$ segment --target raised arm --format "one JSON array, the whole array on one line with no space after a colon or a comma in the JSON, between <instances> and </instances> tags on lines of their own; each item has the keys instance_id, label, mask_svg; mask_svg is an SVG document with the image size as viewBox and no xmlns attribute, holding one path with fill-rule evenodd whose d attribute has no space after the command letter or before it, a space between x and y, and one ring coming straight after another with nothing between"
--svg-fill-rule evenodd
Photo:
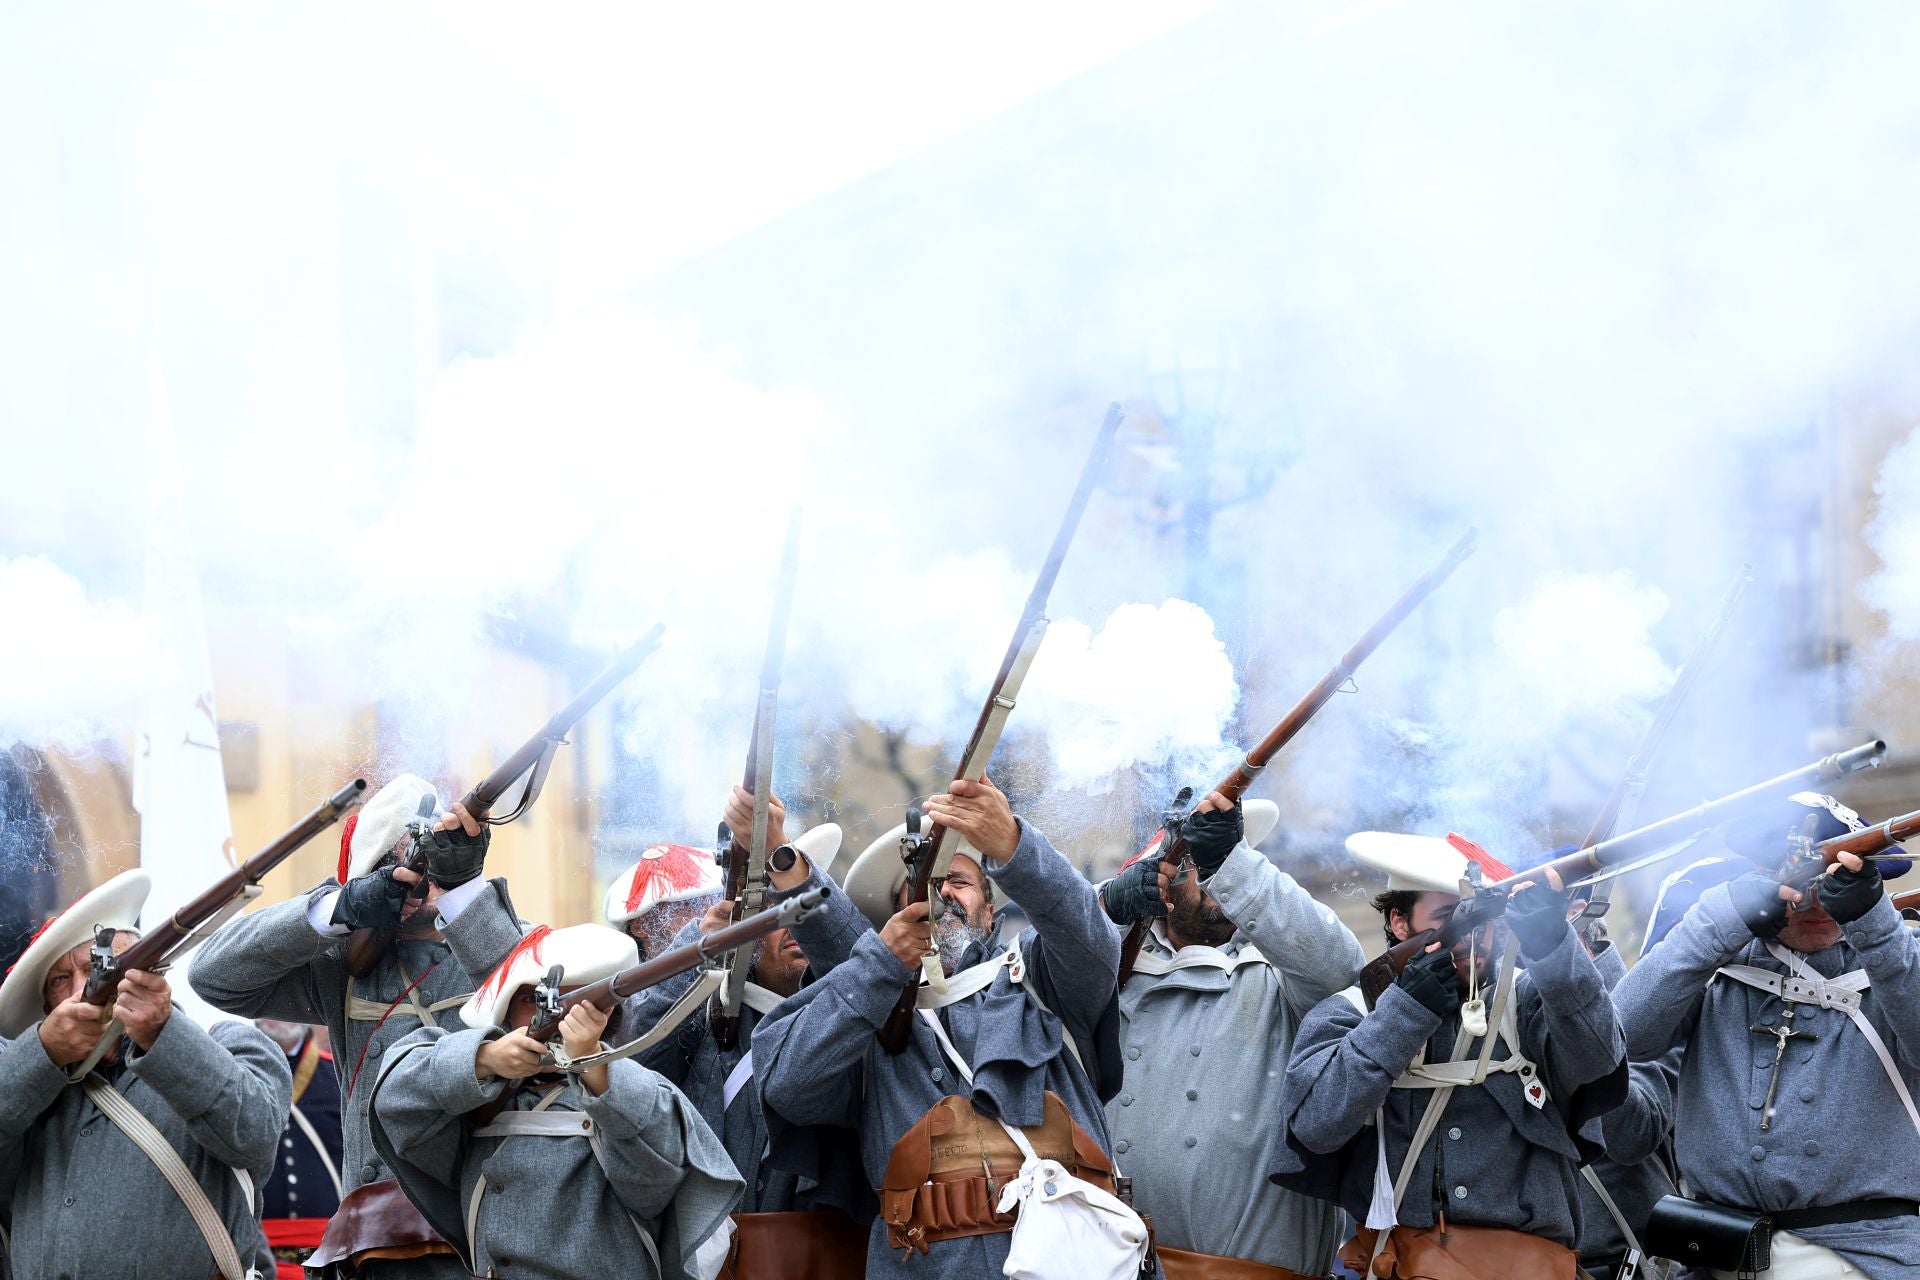
<instances>
[{"instance_id":1,"label":"raised arm","mask_svg":"<svg viewBox=\"0 0 1920 1280\"><path fill-rule=\"evenodd\" d=\"M1698 1017L1708 984L1718 968L1734 959L1756 937L1735 904L1730 883L1711 886L1658 946L1649 950L1615 987L1613 998L1625 1036L1627 1055L1634 1061L1648 1060L1687 1040Z\"/></svg>"},{"instance_id":2,"label":"raised arm","mask_svg":"<svg viewBox=\"0 0 1920 1280\"><path fill-rule=\"evenodd\" d=\"M1400 1076L1441 1023L1441 1018L1397 985L1384 991L1375 1009L1365 1015L1343 994L1330 997L1308 1013L1300 1027L1283 1081L1281 1111L1293 1139L1308 1150L1322 1155L1338 1151L1370 1123Z\"/></svg>"},{"instance_id":3,"label":"raised arm","mask_svg":"<svg viewBox=\"0 0 1920 1280\"><path fill-rule=\"evenodd\" d=\"M1120 951L1120 936L1100 905L1096 889L1030 823L1018 819L1019 837L1011 856L998 865L989 857L983 869L1025 911L1033 924L1024 944L1028 974L1052 1010L1077 1028L1096 1026L1115 994Z\"/></svg>"},{"instance_id":4,"label":"raised arm","mask_svg":"<svg viewBox=\"0 0 1920 1280\"><path fill-rule=\"evenodd\" d=\"M264 1033L246 1023L223 1021L205 1029L176 1009L161 1027L150 1050L130 1049L127 1060L130 1071L151 1086L186 1124L194 1141L221 1163L262 1175L272 1170L291 1104L291 1074L285 1053Z\"/></svg>"},{"instance_id":5,"label":"raised arm","mask_svg":"<svg viewBox=\"0 0 1920 1280\"><path fill-rule=\"evenodd\" d=\"M1354 982L1365 959L1358 940L1328 907L1314 900L1293 878L1244 841L1237 846L1205 886L1229 918L1281 976L1284 999L1297 1012L1302 1014Z\"/></svg>"},{"instance_id":6,"label":"raised arm","mask_svg":"<svg viewBox=\"0 0 1920 1280\"><path fill-rule=\"evenodd\" d=\"M1920 1070L1920 937L1907 927L1884 892L1866 913L1841 925L1847 939L1857 952L1872 981L1875 1005L1900 1032L1892 1048L1909 1070Z\"/></svg>"},{"instance_id":7,"label":"raised arm","mask_svg":"<svg viewBox=\"0 0 1920 1280\"><path fill-rule=\"evenodd\" d=\"M530 928L514 911L504 878L473 880L445 892L437 903L441 932L455 958L476 987L484 982Z\"/></svg>"},{"instance_id":8,"label":"raised arm","mask_svg":"<svg viewBox=\"0 0 1920 1280\"><path fill-rule=\"evenodd\" d=\"M340 936L312 923L310 912L335 894L340 886L330 879L302 896L236 918L217 931L195 951L188 977L194 991L218 1009L246 1018L268 1017L288 1021L323 1024L329 1019L324 991L344 992L346 977Z\"/></svg>"},{"instance_id":9,"label":"raised arm","mask_svg":"<svg viewBox=\"0 0 1920 1280\"><path fill-rule=\"evenodd\" d=\"M906 982L915 976L874 932L861 936L847 961L779 1006L756 1025L752 1040L754 1070L765 1109L794 1125L832 1124L850 1128L858 1127L865 1063Z\"/></svg>"}]
</instances>

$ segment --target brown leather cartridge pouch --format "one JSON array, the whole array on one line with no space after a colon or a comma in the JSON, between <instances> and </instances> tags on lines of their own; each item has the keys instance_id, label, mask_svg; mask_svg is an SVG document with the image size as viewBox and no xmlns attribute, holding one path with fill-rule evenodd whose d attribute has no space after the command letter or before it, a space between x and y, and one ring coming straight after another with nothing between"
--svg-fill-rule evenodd
<instances>
[{"instance_id":1,"label":"brown leather cartridge pouch","mask_svg":"<svg viewBox=\"0 0 1920 1280\"><path fill-rule=\"evenodd\" d=\"M996 1207L1003 1187L1018 1176L1024 1157L998 1121L977 1111L968 1099L950 1095L941 1099L894 1144L879 1199L892 1247L925 1252L931 1243L959 1237L1011 1232L1015 1213L999 1214ZM1111 1163L1092 1137L1073 1120L1062 1098L1048 1090L1042 1125L1021 1131L1040 1158L1055 1160L1076 1176L1112 1192Z\"/></svg>"}]
</instances>

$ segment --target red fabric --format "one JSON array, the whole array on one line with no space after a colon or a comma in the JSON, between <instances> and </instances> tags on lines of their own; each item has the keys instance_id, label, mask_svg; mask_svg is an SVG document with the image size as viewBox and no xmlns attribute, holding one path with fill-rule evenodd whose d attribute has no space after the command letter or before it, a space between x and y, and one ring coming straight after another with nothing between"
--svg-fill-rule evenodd
<instances>
[{"instance_id":1,"label":"red fabric","mask_svg":"<svg viewBox=\"0 0 1920 1280\"><path fill-rule=\"evenodd\" d=\"M1494 858L1482 847L1468 839L1455 833L1449 833L1446 839L1451 846L1480 868L1491 883L1511 878L1513 874L1509 868Z\"/></svg>"},{"instance_id":2,"label":"red fabric","mask_svg":"<svg viewBox=\"0 0 1920 1280\"><path fill-rule=\"evenodd\" d=\"M350 863L351 843L360 816L357 810L345 819L342 829L338 867L336 879L343 885L347 882Z\"/></svg>"},{"instance_id":3,"label":"red fabric","mask_svg":"<svg viewBox=\"0 0 1920 1280\"><path fill-rule=\"evenodd\" d=\"M263 1219L263 1225L268 1243L271 1248L313 1248L320 1244L328 1222L326 1218L308 1218L278 1219Z\"/></svg>"},{"instance_id":4,"label":"red fabric","mask_svg":"<svg viewBox=\"0 0 1920 1280\"><path fill-rule=\"evenodd\" d=\"M347 1087L346 1096L351 1097L368 1052L374 1041L374 1036L389 1017L407 998L437 967L439 961L434 961L419 977L414 979L388 1007L370 1031L357 1059Z\"/></svg>"},{"instance_id":5,"label":"red fabric","mask_svg":"<svg viewBox=\"0 0 1920 1280\"><path fill-rule=\"evenodd\" d=\"M668 892L684 893L699 888L705 877L706 867L712 863L712 854L688 847L670 844L652 846L644 853L632 873L624 910L636 912L650 891L663 895Z\"/></svg>"},{"instance_id":6,"label":"red fabric","mask_svg":"<svg viewBox=\"0 0 1920 1280\"><path fill-rule=\"evenodd\" d=\"M1164 829L1158 829L1143 849L1122 863L1120 870L1123 870L1151 854L1164 839Z\"/></svg>"},{"instance_id":7,"label":"red fabric","mask_svg":"<svg viewBox=\"0 0 1920 1280\"><path fill-rule=\"evenodd\" d=\"M25 950L30 948L36 942L65 914L61 911L50 918L31 936L22 952L24 958ZM11 974L18 963L17 959L15 964L8 967L7 973Z\"/></svg>"}]
</instances>

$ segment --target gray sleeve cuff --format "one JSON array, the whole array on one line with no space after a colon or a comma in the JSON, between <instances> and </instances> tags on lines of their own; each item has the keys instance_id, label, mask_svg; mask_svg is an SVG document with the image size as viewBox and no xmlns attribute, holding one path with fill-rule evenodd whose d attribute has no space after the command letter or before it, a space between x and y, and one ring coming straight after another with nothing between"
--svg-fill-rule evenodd
<instances>
[{"instance_id":1,"label":"gray sleeve cuff","mask_svg":"<svg viewBox=\"0 0 1920 1280\"><path fill-rule=\"evenodd\" d=\"M429 1087L436 1102L449 1114L463 1115L498 1099L508 1083L498 1076L482 1082L476 1075L476 1057L481 1046L500 1033L494 1028L479 1028L449 1033L439 1038L430 1051L432 1057L428 1065Z\"/></svg>"},{"instance_id":2,"label":"gray sleeve cuff","mask_svg":"<svg viewBox=\"0 0 1920 1280\"><path fill-rule=\"evenodd\" d=\"M472 982L481 985L522 938L522 929L513 908L503 878L484 881L483 888L469 892L452 918L442 916L441 931L450 949Z\"/></svg>"}]
</instances>

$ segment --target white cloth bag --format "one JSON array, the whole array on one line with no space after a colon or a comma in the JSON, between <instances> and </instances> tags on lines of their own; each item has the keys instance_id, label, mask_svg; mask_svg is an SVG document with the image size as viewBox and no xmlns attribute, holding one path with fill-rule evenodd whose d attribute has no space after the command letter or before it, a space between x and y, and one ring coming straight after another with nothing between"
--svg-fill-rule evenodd
<instances>
[{"instance_id":1,"label":"white cloth bag","mask_svg":"<svg viewBox=\"0 0 1920 1280\"><path fill-rule=\"evenodd\" d=\"M1039 1158L1020 1129L1000 1122L1024 1157L1019 1176L1004 1188L997 1209L1003 1214L1018 1206L1003 1274L1013 1280L1138 1280L1146 1254L1148 1235L1145 1223L1132 1208L1112 1194L1072 1174L1055 1160ZM935 1012L925 1009L918 1011L932 1029L946 1054L968 1085L974 1083L971 1068L955 1050Z\"/></svg>"}]
</instances>

